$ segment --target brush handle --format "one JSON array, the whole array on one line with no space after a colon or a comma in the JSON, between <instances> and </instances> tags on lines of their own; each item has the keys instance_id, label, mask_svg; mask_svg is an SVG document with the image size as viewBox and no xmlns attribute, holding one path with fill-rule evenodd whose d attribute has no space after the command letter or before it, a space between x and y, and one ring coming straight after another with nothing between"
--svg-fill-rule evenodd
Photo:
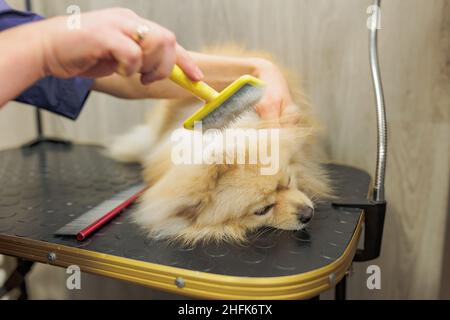
<instances>
[{"instance_id":1,"label":"brush handle","mask_svg":"<svg viewBox=\"0 0 450 320\"><path fill-rule=\"evenodd\" d=\"M175 65L172 70L170 77L171 80L180 86L189 91L194 95L207 103L212 101L218 97L219 93L211 87L204 82L200 81L195 82L189 79L185 73L176 65Z\"/></svg>"}]
</instances>

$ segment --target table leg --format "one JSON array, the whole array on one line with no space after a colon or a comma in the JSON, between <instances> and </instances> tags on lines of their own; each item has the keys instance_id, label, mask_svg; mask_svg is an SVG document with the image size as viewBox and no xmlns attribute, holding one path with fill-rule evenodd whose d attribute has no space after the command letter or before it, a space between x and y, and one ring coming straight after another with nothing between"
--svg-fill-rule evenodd
<instances>
[{"instance_id":1,"label":"table leg","mask_svg":"<svg viewBox=\"0 0 450 320\"><path fill-rule=\"evenodd\" d=\"M344 276L337 284L335 287L335 300L346 300L346 282L347 276Z\"/></svg>"},{"instance_id":2,"label":"table leg","mask_svg":"<svg viewBox=\"0 0 450 320\"><path fill-rule=\"evenodd\" d=\"M31 269L34 263L34 262L29 261L21 259L18 259L17 265L15 269L8 278L0 289L0 298L1 298L15 288L19 288L20 290L19 300L24 300L28 299L28 295L27 290L25 278L28 273Z\"/></svg>"}]
</instances>

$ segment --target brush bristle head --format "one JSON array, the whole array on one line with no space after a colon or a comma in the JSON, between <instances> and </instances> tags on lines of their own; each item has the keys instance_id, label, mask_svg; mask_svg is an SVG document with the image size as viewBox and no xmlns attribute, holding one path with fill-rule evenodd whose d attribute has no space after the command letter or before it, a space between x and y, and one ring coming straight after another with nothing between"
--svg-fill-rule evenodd
<instances>
[{"instance_id":1,"label":"brush bristle head","mask_svg":"<svg viewBox=\"0 0 450 320\"><path fill-rule=\"evenodd\" d=\"M245 112L251 110L261 98L264 92L264 86L256 86L249 84L245 84L232 95L222 104L202 119L202 126L203 130L214 129L218 129L220 130L226 128L235 121Z\"/></svg>"}]
</instances>

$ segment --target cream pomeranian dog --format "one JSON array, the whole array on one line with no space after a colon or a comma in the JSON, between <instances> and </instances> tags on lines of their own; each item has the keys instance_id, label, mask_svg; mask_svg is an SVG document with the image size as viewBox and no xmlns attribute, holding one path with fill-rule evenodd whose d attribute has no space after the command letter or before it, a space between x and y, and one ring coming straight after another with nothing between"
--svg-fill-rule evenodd
<instances>
[{"instance_id":1,"label":"cream pomeranian dog","mask_svg":"<svg viewBox=\"0 0 450 320\"><path fill-rule=\"evenodd\" d=\"M201 152L200 159L218 159L217 152L223 150L221 161L206 161L198 162L174 161L175 150L180 142L176 137L204 140L201 133L182 129L182 122L202 105L200 101L188 100L164 101L150 111L144 124L135 128L129 133L119 137L109 146L109 153L114 159L124 162L140 162L143 166L143 177L149 187L139 200L139 207L133 214L133 220L142 227L150 237L181 241L188 245L201 241L243 241L248 233L262 227L270 227L288 230L298 230L304 228L313 217L315 202L331 194L326 173L319 162L315 148L318 125L313 118L309 105L299 85L289 74L285 73L295 104L284 106L280 120L263 121L253 109L245 113L225 130L203 134L209 137L215 147L189 151L194 159ZM259 157L251 162L251 142L245 144L243 158L238 159L238 153L229 152L238 142L216 143L226 136L225 132L248 132L248 128L255 132L253 142L260 146L260 139L270 140L266 151L277 163L268 174L261 174L268 161ZM216 50L215 53L239 56L256 54L238 50ZM264 131L275 134L259 135Z\"/></svg>"}]
</instances>

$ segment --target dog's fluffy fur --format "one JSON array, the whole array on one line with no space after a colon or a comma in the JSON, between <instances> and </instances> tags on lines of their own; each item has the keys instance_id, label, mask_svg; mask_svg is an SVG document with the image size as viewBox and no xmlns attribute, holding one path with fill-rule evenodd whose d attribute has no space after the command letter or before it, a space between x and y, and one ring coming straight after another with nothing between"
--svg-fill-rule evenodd
<instances>
[{"instance_id":1,"label":"dog's fluffy fur","mask_svg":"<svg viewBox=\"0 0 450 320\"><path fill-rule=\"evenodd\" d=\"M151 237L175 239L191 244L201 240L216 240L243 241L247 232L266 226L289 230L297 230L306 226L298 218L309 208L313 208L315 201L330 194L327 178L316 157L314 138L318 127L311 114L309 105L299 85L287 72L286 75L295 104L286 106L279 122L262 121L252 109L233 124L231 128L280 128L280 169L276 175L260 175L261 164L247 165L232 164L192 165L175 165L171 160L172 143L170 137L173 130L181 127L181 123L201 105L193 100L165 101L151 110L144 125L139 126L126 135L117 138L109 149L110 155L118 161L143 163L144 169L144 178L150 187L140 199L139 209L134 214L134 219ZM234 48L214 52L224 55L247 56L256 54ZM273 205L265 214L261 215L261 208Z\"/></svg>"}]
</instances>

